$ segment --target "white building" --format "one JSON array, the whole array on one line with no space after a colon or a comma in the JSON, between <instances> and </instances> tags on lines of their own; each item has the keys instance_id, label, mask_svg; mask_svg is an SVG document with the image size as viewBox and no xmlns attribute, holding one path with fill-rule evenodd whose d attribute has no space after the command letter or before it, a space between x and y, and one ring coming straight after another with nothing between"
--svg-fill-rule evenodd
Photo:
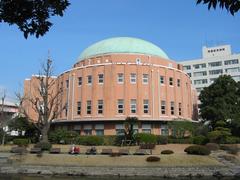
<instances>
[{"instance_id":1,"label":"white building","mask_svg":"<svg viewBox=\"0 0 240 180\"><path fill-rule=\"evenodd\" d=\"M232 54L230 45L225 45L221 46L211 47L209 48L204 46L202 49L202 57L201 59L197 59L184 61L181 62L183 65L184 70L190 77L193 85L196 89L198 93L205 87L209 86L219 75L223 74L227 74L232 76L234 80L239 81L240 81L240 54Z\"/></svg>"}]
</instances>

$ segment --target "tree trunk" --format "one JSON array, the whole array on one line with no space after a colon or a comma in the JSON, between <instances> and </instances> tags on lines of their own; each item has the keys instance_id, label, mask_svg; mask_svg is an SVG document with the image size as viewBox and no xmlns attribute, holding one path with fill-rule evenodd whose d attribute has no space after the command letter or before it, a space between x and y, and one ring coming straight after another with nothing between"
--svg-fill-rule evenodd
<instances>
[{"instance_id":1,"label":"tree trunk","mask_svg":"<svg viewBox=\"0 0 240 180\"><path fill-rule=\"evenodd\" d=\"M5 133L3 129L2 143L3 146L5 143Z\"/></svg>"},{"instance_id":2,"label":"tree trunk","mask_svg":"<svg viewBox=\"0 0 240 180\"><path fill-rule=\"evenodd\" d=\"M48 136L49 126L48 125L44 125L46 126L42 128L41 133L42 136L40 141L43 142L50 142L48 140Z\"/></svg>"}]
</instances>

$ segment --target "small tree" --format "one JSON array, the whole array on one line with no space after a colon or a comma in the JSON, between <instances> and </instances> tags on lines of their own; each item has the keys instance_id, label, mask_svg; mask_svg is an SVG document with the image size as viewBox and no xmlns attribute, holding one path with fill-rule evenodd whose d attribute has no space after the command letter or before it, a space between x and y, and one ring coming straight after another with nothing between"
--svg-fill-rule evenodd
<instances>
[{"instance_id":1,"label":"small tree","mask_svg":"<svg viewBox=\"0 0 240 180\"><path fill-rule=\"evenodd\" d=\"M24 113L27 118L30 119L29 115L26 111L24 107L24 103L26 102L30 102L30 104L33 108L37 115L37 119L36 120L32 120L37 128L41 132L41 136L42 136L40 141L44 142L48 142L48 134L52 121L57 118L62 111L62 110L66 108L66 105L62 106L61 107L61 103L60 98L63 92L63 88L58 86L57 80L56 79L52 77L52 61L48 58L45 65L44 63L42 66L42 73L39 73L39 76L35 77L37 78L37 87L35 87L35 89L38 95L33 97L33 96L25 94L23 97L18 95L19 98L20 96L20 102L21 112Z\"/></svg>"},{"instance_id":2,"label":"small tree","mask_svg":"<svg viewBox=\"0 0 240 180\"><path fill-rule=\"evenodd\" d=\"M130 140L133 141L134 139L134 125L137 124L138 120L138 118L136 117L128 117L125 119L124 126L124 130L125 138L126 140Z\"/></svg>"},{"instance_id":3,"label":"small tree","mask_svg":"<svg viewBox=\"0 0 240 180\"><path fill-rule=\"evenodd\" d=\"M192 134L194 127L193 123L187 120L181 120L183 119L177 120L179 119L172 121L168 123L168 127L174 132L173 135L174 136L177 138L184 138L187 132L191 134Z\"/></svg>"}]
</instances>

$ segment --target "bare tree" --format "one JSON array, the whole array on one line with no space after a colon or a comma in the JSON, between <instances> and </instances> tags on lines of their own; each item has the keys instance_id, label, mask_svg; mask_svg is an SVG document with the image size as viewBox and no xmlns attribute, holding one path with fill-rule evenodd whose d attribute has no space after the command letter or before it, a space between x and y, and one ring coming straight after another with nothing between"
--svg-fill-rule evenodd
<instances>
[{"instance_id":1,"label":"bare tree","mask_svg":"<svg viewBox=\"0 0 240 180\"><path fill-rule=\"evenodd\" d=\"M48 142L48 134L52 121L58 117L61 112L65 109L66 105L61 106L61 96L63 92L63 88L59 86L57 79L52 76L52 71L53 69L52 62L49 57L46 62L42 66L41 73L37 76L36 77L37 82L35 87L36 95L28 94L24 94L24 96L22 96L18 95L18 99L20 100L20 112L24 114L27 118L32 120L37 128L41 132L41 136L42 136L40 141L44 142ZM31 117L26 110L26 105L31 106L36 113L37 115L37 119L31 119Z\"/></svg>"}]
</instances>

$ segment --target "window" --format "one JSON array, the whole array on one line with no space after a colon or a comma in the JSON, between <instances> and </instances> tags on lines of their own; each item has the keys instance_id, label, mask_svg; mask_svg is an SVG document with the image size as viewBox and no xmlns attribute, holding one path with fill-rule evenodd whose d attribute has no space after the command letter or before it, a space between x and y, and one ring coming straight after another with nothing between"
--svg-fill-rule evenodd
<instances>
[{"instance_id":1,"label":"window","mask_svg":"<svg viewBox=\"0 0 240 180\"><path fill-rule=\"evenodd\" d=\"M232 77L236 82L240 81L240 76L232 76Z\"/></svg>"},{"instance_id":2,"label":"window","mask_svg":"<svg viewBox=\"0 0 240 180\"><path fill-rule=\"evenodd\" d=\"M170 135L169 134L168 126L166 125L161 125L160 129L161 127L161 135L166 136Z\"/></svg>"},{"instance_id":3,"label":"window","mask_svg":"<svg viewBox=\"0 0 240 180\"><path fill-rule=\"evenodd\" d=\"M116 135L124 135L125 134L124 131L125 133L124 128L123 124L116 124L115 128L116 130Z\"/></svg>"},{"instance_id":4,"label":"window","mask_svg":"<svg viewBox=\"0 0 240 180\"><path fill-rule=\"evenodd\" d=\"M136 104L136 99L131 99L130 106L131 113L136 113L137 106L136 108L137 105Z\"/></svg>"},{"instance_id":5,"label":"window","mask_svg":"<svg viewBox=\"0 0 240 180\"><path fill-rule=\"evenodd\" d=\"M197 64L193 65L194 69L206 68L206 64L204 63L202 64Z\"/></svg>"},{"instance_id":6,"label":"window","mask_svg":"<svg viewBox=\"0 0 240 180\"><path fill-rule=\"evenodd\" d=\"M224 61L225 66L226 65L237 64L239 63L239 60L238 59L234 59L232 60L228 60Z\"/></svg>"},{"instance_id":7,"label":"window","mask_svg":"<svg viewBox=\"0 0 240 180\"><path fill-rule=\"evenodd\" d=\"M203 89L204 88L196 88L197 93L200 93Z\"/></svg>"},{"instance_id":8,"label":"window","mask_svg":"<svg viewBox=\"0 0 240 180\"><path fill-rule=\"evenodd\" d=\"M104 134L104 125L102 124L96 124L95 127L95 131L97 136L103 136Z\"/></svg>"},{"instance_id":9,"label":"window","mask_svg":"<svg viewBox=\"0 0 240 180\"><path fill-rule=\"evenodd\" d=\"M165 101L161 101L161 114L166 114L166 102Z\"/></svg>"},{"instance_id":10,"label":"window","mask_svg":"<svg viewBox=\"0 0 240 180\"><path fill-rule=\"evenodd\" d=\"M122 83L120 84L124 83L124 77L123 73L118 73L118 83Z\"/></svg>"},{"instance_id":11,"label":"window","mask_svg":"<svg viewBox=\"0 0 240 180\"><path fill-rule=\"evenodd\" d=\"M210 70L209 73L211 75L222 74L223 72L223 70L222 69L219 69L215 70Z\"/></svg>"},{"instance_id":12,"label":"window","mask_svg":"<svg viewBox=\"0 0 240 180\"><path fill-rule=\"evenodd\" d=\"M77 104L77 114L80 115L81 113L81 101L78 101Z\"/></svg>"},{"instance_id":13,"label":"window","mask_svg":"<svg viewBox=\"0 0 240 180\"><path fill-rule=\"evenodd\" d=\"M179 116L183 115L182 114L182 104L180 102L178 107L179 109Z\"/></svg>"},{"instance_id":14,"label":"window","mask_svg":"<svg viewBox=\"0 0 240 180\"><path fill-rule=\"evenodd\" d=\"M191 73L187 73L188 76L191 77Z\"/></svg>"},{"instance_id":15,"label":"window","mask_svg":"<svg viewBox=\"0 0 240 180\"><path fill-rule=\"evenodd\" d=\"M121 114L124 112L124 100L122 99L118 99L118 113Z\"/></svg>"},{"instance_id":16,"label":"window","mask_svg":"<svg viewBox=\"0 0 240 180\"><path fill-rule=\"evenodd\" d=\"M78 86L81 86L82 84L82 77L78 77Z\"/></svg>"},{"instance_id":17,"label":"window","mask_svg":"<svg viewBox=\"0 0 240 180\"><path fill-rule=\"evenodd\" d=\"M103 114L103 100L98 100L98 114Z\"/></svg>"},{"instance_id":18,"label":"window","mask_svg":"<svg viewBox=\"0 0 240 180\"><path fill-rule=\"evenodd\" d=\"M135 73L131 73L130 76L130 83L135 84L136 84L136 74Z\"/></svg>"},{"instance_id":19,"label":"window","mask_svg":"<svg viewBox=\"0 0 240 180\"><path fill-rule=\"evenodd\" d=\"M229 68L225 69L225 72L228 73L240 72L240 67L236 67L234 68Z\"/></svg>"},{"instance_id":20,"label":"window","mask_svg":"<svg viewBox=\"0 0 240 180\"><path fill-rule=\"evenodd\" d=\"M170 105L171 115L174 115L174 102L172 101L171 100Z\"/></svg>"},{"instance_id":21,"label":"window","mask_svg":"<svg viewBox=\"0 0 240 180\"><path fill-rule=\"evenodd\" d=\"M194 80L194 83L195 85L200 84L207 84L208 82L208 80L206 79L201 79L199 80Z\"/></svg>"},{"instance_id":22,"label":"window","mask_svg":"<svg viewBox=\"0 0 240 180\"><path fill-rule=\"evenodd\" d=\"M92 77L93 76L89 75L88 74L87 79L88 84L92 84Z\"/></svg>"},{"instance_id":23,"label":"window","mask_svg":"<svg viewBox=\"0 0 240 180\"><path fill-rule=\"evenodd\" d=\"M191 68L191 66L189 65L185 65L187 66L183 66L183 70L190 70Z\"/></svg>"},{"instance_id":24,"label":"window","mask_svg":"<svg viewBox=\"0 0 240 180\"><path fill-rule=\"evenodd\" d=\"M164 76L160 76L160 84L164 84L164 78L165 80Z\"/></svg>"},{"instance_id":25,"label":"window","mask_svg":"<svg viewBox=\"0 0 240 180\"><path fill-rule=\"evenodd\" d=\"M81 125L74 125L73 130L74 131L78 133L79 135L81 132Z\"/></svg>"},{"instance_id":26,"label":"window","mask_svg":"<svg viewBox=\"0 0 240 180\"><path fill-rule=\"evenodd\" d=\"M104 82L104 75L102 74L98 74L98 82L99 84L103 84Z\"/></svg>"},{"instance_id":27,"label":"window","mask_svg":"<svg viewBox=\"0 0 240 180\"><path fill-rule=\"evenodd\" d=\"M209 67L211 67L222 66L222 61L216 61L218 62L214 62L208 63Z\"/></svg>"},{"instance_id":28,"label":"window","mask_svg":"<svg viewBox=\"0 0 240 180\"><path fill-rule=\"evenodd\" d=\"M84 129L83 127L84 131L84 134L87 135L92 135L92 125L84 125Z\"/></svg>"},{"instance_id":29,"label":"window","mask_svg":"<svg viewBox=\"0 0 240 180\"><path fill-rule=\"evenodd\" d=\"M91 101L89 99L87 102L87 114L91 114Z\"/></svg>"},{"instance_id":30,"label":"window","mask_svg":"<svg viewBox=\"0 0 240 180\"><path fill-rule=\"evenodd\" d=\"M142 132L144 133L151 134L151 124L142 124Z\"/></svg>"},{"instance_id":31,"label":"window","mask_svg":"<svg viewBox=\"0 0 240 180\"><path fill-rule=\"evenodd\" d=\"M202 76L206 76L207 74L207 72L205 71L201 71L199 72L194 72L194 76L197 77Z\"/></svg>"},{"instance_id":32,"label":"window","mask_svg":"<svg viewBox=\"0 0 240 180\"><path fill-rule=\"evenodd\" d=\"M148 114L149 112L149 100L148 99L144 99L143 102L143 112L144 114Z\"/></svg>"},{"instance_id":33,"label":"window","mask_svg":"<svg viewBox=\"0 0 240 180\"><path fill-rule=\"evenodd\" d=\"M173 86L173 78L171 77L169 77L169 85L172 86Z\"/></svg>"},{"instance_id":34,"label":"window","mask_svg":"<svg viewBox=\"0 0 240 180\"><path fill-rule=\"evenodd\" d=\"M143 74L143 78L142 81L143 79L143 84L148 84L148 74Z\"/></svg>"},{"instance_id":35,"label":"window","mask_svg":"<svg viewBox=\"0 0 240 180\"><path fill-rule=\"evenodd\" d=\"M180 79L177 79L177 85L179 88L181 83Z\"/></svg>"},{"instance_id":36,"label":"window","mask_svg":"<svg viewBox=\"0 0 240 180\"><path fill-rule=\"evenodd\" d=\"M69 88L69 80L66 80L66 88Z\"/></svg>"}]
</instances>

